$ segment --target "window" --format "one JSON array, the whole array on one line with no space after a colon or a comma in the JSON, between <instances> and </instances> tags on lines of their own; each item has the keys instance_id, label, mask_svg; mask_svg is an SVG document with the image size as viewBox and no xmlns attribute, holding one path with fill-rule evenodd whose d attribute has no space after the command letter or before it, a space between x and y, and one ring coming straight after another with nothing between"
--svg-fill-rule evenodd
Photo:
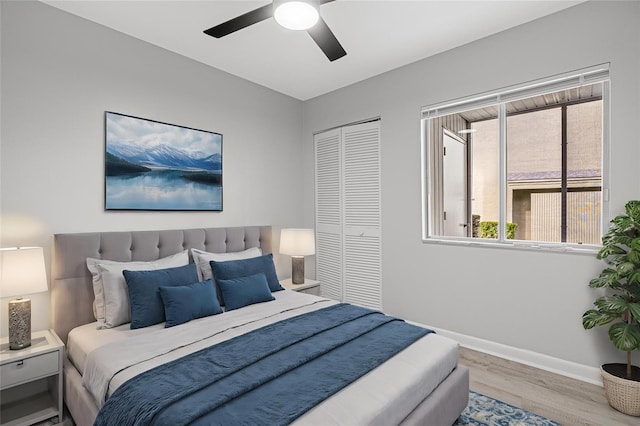
<instances>
[{"instance_id":1,"label":"window","mask_svg":"<svg viewBox=\"0 0 640 426\"><path fill-rule=\"evenodd\" d=\"M600 245L606 202L605 162L608 127L608 67L603 66L547 79L452 103L423 108L423 176L424 210L423 239L491 242L523 246L576 247Z\"/></svg>"}]
</instances>

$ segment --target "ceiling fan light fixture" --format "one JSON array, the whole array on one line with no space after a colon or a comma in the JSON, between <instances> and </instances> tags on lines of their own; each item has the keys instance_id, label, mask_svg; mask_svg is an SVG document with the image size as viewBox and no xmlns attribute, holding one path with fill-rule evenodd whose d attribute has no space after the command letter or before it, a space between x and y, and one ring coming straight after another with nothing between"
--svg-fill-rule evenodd
<instances>
[{"instance_id":1,"label":"ceiling fan light fixture","mask_svg":"<svg viewBox=\"0 0 640 426\"><path fill-rule=\"evenodd\" d=\"M319 21L319 13L317 3L313 1L286 1L274 1L274 17L278 24L290 30L306 30L314 26Z\"/></svg>"}]
</instances>

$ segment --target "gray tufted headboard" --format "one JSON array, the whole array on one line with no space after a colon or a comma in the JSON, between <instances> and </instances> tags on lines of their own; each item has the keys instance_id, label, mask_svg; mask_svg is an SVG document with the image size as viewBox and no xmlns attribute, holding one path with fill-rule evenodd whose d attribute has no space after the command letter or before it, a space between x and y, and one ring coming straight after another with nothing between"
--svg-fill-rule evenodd
<instances>
[{"instance_id":1,"label":"gray tufted headboard","mask_svg":"<svg viewBox=\"0 0 640 426\"><path fill-rule=\"evenodd\" d=\"M260 247L265 254L272 252L271 226L250 226L242 227L147 231L58 234L54 235L52 273L52 327L61 339L66 342L69 331L75 327L95 321L92 308L94 297L92 279L86 265L86 257L120 261L147 261L161 258L192 248L218 253L240 251L253 247Z\"/></svg>"}]
</instances>

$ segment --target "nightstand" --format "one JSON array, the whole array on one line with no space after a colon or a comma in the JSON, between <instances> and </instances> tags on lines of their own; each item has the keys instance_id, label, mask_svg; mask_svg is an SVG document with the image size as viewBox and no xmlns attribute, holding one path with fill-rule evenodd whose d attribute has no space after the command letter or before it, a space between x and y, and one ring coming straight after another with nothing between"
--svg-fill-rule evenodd
<instances>
[{"instance_id":1,"label":"nightstand","mask_svg":"<svg viewBox=\"0 0 640 426\"><path fill-rule=\"evenodd\" d=\"M32 333L31 346L21 350L9 350L8 338L0 339L0 421L2 426L29 425L55 417L57 422L61 422L63 414L63 393L62 370L64 351L64 345L52 329Z\"/></svg>"},{"instance_id":2,"label":"nightstand","mask_svg":"<svg viewBox=\"0 0 640 426\"><path fill-rule=\"evenodd\" d=\"M293 284L291 278L280 281L280 284L286 289L304 293L320 296L320 282L318 281L305 278L305 282L302 284Z\"/></svg>"}]
</instances>

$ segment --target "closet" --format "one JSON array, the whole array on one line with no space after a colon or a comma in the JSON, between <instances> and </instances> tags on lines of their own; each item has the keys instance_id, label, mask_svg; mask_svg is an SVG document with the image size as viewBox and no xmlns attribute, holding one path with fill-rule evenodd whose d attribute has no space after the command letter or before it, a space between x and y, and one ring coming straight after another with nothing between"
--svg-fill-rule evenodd
<instances>
[{"instance_id":1,"label":"closet","mask_svg":"<svg viewBox=\"0 0 640 426\"><path fill-rule=\"evenodd\" d=\"M325 131L314 136L315 154L315 182L316 208L315 212L316 246L316 277L321 283L321 294L329 298L381 310L381 189L380 120L376 120Z\"/></svg>"}]
</instances>

